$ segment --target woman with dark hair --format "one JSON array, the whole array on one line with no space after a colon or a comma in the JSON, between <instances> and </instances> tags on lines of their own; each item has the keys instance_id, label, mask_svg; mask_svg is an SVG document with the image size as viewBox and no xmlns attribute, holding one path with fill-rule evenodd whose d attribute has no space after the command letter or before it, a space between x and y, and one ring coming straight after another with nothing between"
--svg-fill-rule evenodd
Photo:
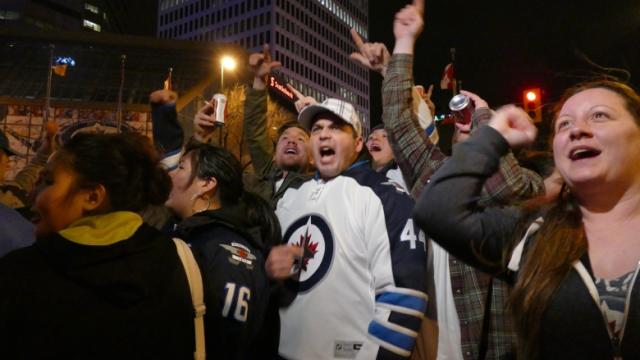
<instances>
[{"instance_id":1,"label":"woman with dark hair","mask_svg":"<svg viewBox=\"0 0 640 360\"><path fill-rule=\"evenodd\" d=\"M242 181L242 168L240 162L228 151L222 148L191 141L185 147L177 168L170 173L173 185L169 198L165 204L180 220L175 229L176 235L189 243L203 273L205 300L207 307L205 326L207 349L215 349L216 358L223 359L261 358L260 354L254 354L257 335L262 326L268 299L268 283L264 267L264 244L278 242L280 231L277 219L267 202L259 197L244 191Z\"/></svg>"},{"instance_id":2,"label":"woman with dark hair","mask_svg":"<svg viewBox=\"0 0 640 360\"><path fill-rule=\"evenodd\" d=\"M139 135L78 134L53 155L45 169L44 178L35 201L35 230L37 242L31 246L14 251L0 260L0 359L64 358L69 359L87 359L194 358L194 315L186 275L173 242L157 230L144 224L137 212L149 205L164 203L170 191L170 181L148 139Z\"/></svg>"},{"instance_id":3,"label":"woman with dark hair","mask_svg":"<svg viewBox=\"0 0 640 360\"><path fill-rule=\"evenodd\" d=\"M415 218L425 231L450 252L479 268L505 278L513 284L511 304L517 324L520 357L526 359L635 359L640 351L640 288L637 277L640 266L640 119L640 96L626 85L611 81L595 81L570 88L559 103L554 122L553 151L556 168L563 180L562 189L534 207L482 208L477 201L483 182L498 168L498 160L509 148L532 144L537 131L524 111L514 107L505 107L497 112L487 127L479 129L477 135L459 146L453 156L436 174L415 208Z\"/></svg>"}]
</instances>

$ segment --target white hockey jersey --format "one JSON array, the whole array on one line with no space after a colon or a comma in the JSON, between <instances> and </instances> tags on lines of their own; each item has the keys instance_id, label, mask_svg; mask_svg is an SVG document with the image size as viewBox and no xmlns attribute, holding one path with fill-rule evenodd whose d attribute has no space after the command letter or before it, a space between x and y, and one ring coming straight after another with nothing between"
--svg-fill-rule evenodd
<instances>
[{"instance_id":1,"label":"white hockey jersey","mask_svg":"<svg viewBox=\"0 0 640 360\"><path fill-rule=\"evenodd\" d=\"M356 166L342 175L327 182L319 179L309 180L298 189L289 189L279 202L276 211L283 230L283 242L303 247L305 255L294 269L295 274L286 284L298 294L292 304L280 311L281 320L280 355L288 359L355 359L402 358L410 356L427 302L425 287L426 252L424 242L409 216L413 206L413 200L401 189L386 180L385 175L376 173L365 166Z\"/></svg>"}]
</instances>

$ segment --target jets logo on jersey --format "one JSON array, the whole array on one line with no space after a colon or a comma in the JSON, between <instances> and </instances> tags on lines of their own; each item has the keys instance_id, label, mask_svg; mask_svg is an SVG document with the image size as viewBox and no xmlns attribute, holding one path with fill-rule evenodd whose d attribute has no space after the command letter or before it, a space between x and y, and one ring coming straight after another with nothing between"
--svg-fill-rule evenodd
<instances>
[{"instance_id":1,"label":"jets logo on jersey","mask_svg":"<svg viewBox=\"0 0 640 360\"><path fill-rule=\"evenodd\" d=\"M295 289L299 292L307 292L317 285L326 275L330 267L333 258L334 246L334 239L330 228L324 219L320 216L315 214L301 217L292 223L287 229L283 238L289 245L294 245L303 248L303 256L294 265L292 270L293 276L287 281L289 286Z\"/></svg>"},{"instance_id":2,"label":"jets logo on jersey","mask_svg":"<svg viewBox=\"0 0 640 360\"><path fill-rule=\"evenodd\" d=\"M249 269L253 269L253 261L256 260L256 255L252 254L250 249L243 245L238 243L232 242L231 245L224 244L220 244L221 248L222 247L230 253L229 260L232 264L237 265L242 263Z\"/></svg>"}]
</instances>

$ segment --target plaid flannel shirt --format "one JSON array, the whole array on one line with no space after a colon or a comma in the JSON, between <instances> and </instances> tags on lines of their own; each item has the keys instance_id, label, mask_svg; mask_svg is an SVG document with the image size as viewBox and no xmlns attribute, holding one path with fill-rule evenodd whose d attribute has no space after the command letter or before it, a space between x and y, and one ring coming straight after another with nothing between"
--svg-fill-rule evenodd
<instances>
[{"instance_id":1,"label":"plaid flannel shirt","mask_svg":"<svg viewBox=\"0 0 640 360\"><path fill-rule=\"evenodd\" d=\"M411 194L415 199L419 196L431 177L444 162L446 157L437 146L431 142L416 120L411 107L411 98L413 55L405 54L393 54L382 86L383 106L383 119L396 160L402 172ZM491 283L491 312L486 359L499 359L514 353L515 335L510 314L505 310L509 290L506 284L468 266L450 255L449 260L454 301L460 322L462 353L465 359L477 359L480 354L484 316ZM513 154L510 153L501 159L500 170L484 184L482 202L486 204L505 203L514 199L531 197L544 193L543 179L533 172L519 166ZM426 358L426 354L434 354L430 349L419 349L425 344L434 343L433 339L427 340L423 338L437 335L424 330L429 327L423 327L417 341L417 349L414 353L414 358ZM490 119L491 113L489 109L478 109L473 116L474 126L482 125Z\"/></svg>"}]
</instances>

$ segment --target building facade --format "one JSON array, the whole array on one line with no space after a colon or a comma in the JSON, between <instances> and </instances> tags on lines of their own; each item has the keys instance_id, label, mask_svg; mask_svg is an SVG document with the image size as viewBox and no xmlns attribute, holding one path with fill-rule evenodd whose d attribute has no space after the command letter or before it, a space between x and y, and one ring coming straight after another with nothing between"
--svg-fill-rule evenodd
<instances>
[{"instance_id":1,"label":"building facade","mask_svg":"<svg viewBox=\"0 0 640 360\"><path fill-rule=\"evenodd\" d=\"M104 32L121 34L154 36L156 27L155 18L157 0L139 0L133 1L121 0L3 0L0 3L0 25L14 26L22 28L31 28L47 30L55 30ZM149 15L140 16L145 13Z\"/></svg>"},{"instance_id":2,"label":"building facade","mask_svg":"<svg viewBox=\"0 0 640 360\"><path fill-rule=\"evenodd\" d=\"M368 38L368 0L158 0L158 37L201 41L229 42L239 44L250 52L260 51L262 44L269 43L273 58L283 63L282 72L290 83L304 94L312 96L321 101L327 97L341 98L354 104L367 128L369 124L369 72L348 58L355 49L350 34L350 28L354 26L363 37Z\"/></svg>"}]
</instances>

